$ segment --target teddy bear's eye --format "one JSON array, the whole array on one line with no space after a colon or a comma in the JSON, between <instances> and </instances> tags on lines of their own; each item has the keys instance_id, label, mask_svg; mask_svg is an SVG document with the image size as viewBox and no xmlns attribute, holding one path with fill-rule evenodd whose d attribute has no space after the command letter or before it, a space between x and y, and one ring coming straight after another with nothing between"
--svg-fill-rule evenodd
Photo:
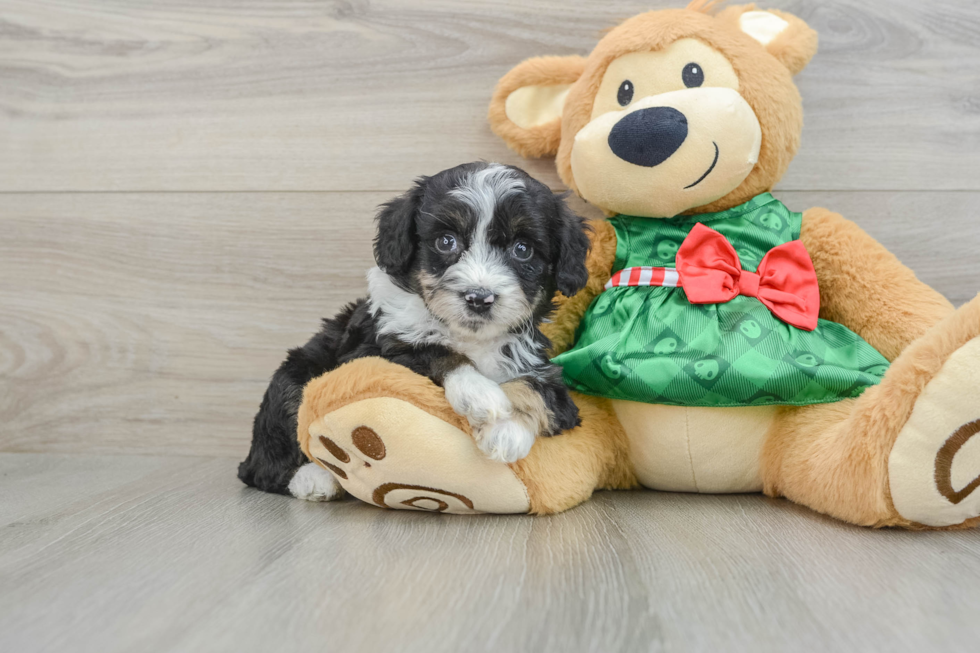
<instances>
[{"instance_id":1,"label":"teddy bear's eye","mask_svg":"<svg viewBox=\"0 0 980 653\"><path fill-rule=\"evenodd\" d=\"M622 106L627 106L632 100L634 93L634 86L630 80L623 81L618 90L617 97L618 103Z\"/></svg>"},{"instance_id":2,"label":"teddy bear's eye","mask_svg":"<svg viewBox=\"0 0 980 653\"><path fill-rule=\"evenodd\" d=\"M686 65L682 72L682 78L685 86L689 88L700 87L704 81L704 73L702 68L697 64L692 62Z\"/></svg>"}]
</instances>

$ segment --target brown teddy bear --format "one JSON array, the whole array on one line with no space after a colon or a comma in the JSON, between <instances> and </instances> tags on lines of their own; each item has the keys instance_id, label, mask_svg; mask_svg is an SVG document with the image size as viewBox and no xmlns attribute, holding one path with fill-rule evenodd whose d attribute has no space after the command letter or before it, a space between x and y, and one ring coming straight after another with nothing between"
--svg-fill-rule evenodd
<instances>
[{"instance_id":1,"label":"brown teddy bear","mask_svg":"<svg viewBox=\"0 0 980 653\"><path fill-rule=\"evenodd\" d=\"M542 57L520 63L499 82L490 107L490 126L515 150L528 157L555 156L559 174L568 187L611 217L594 223L588 287L573 297L562 298L548 333L581 412L582 426L556 437L538 440L528 457L512 465L488 461L475 449L466 420L453 413L438 386L379 358L355 361L308 384L299 416L299 437L304 453L333 470L343 487L360 499L380 506L454 512L558 512L586 500L596 488L649 488L693 492L766 492L855 524L917 528L965 527L977 524L980 509L980 349L980 297L957 310L853 223L823 208L792 212L769 193L797 152L802 126L801 99L792 79L816 53L817 35L803 21L786 13L733 5L713 15L701 1L684 9L656 11L633 17L608 33L588 57Z\"/></svg>"}]
</instances>

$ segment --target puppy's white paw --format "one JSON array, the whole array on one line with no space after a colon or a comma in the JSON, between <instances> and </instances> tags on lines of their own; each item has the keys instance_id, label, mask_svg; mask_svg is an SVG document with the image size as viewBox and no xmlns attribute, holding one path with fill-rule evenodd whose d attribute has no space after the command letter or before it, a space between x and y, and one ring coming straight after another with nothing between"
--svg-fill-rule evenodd
<instances>
[{"instance_id":1,"label":"puppy's white paw","mask_svg":"<svg viewBox=\"0 0 980 653\"><path fill-rule=\"evenodd\" d=\"M323 469L314 463L307 463L298 470L290 481L288 488L290 492L294 497L314 502L329 501L340 497L343 493L343 489L331 473Z\"/></svg>"},{"instance_id":2,"label":"puppy's white paw","mask_svg":"<svg viewBox=\"0 0 980 653\"><path fill-rule=\"evenodd\" d=\"M466 417L474 429L510 417L512 410L511 402L497 383L487 378L471 366L467 365L455 370L446 376L444 383L446 399L457 413Z\"/></svg>"},{"instance_id":3,"label":"puppy's white paw","mask_svg":"<svg viewBox=\"0 0 980 653\"><path fill-rule=\"evenodd\" d=\"M507 463L512 463L524 458L528 455L535 441L536 434L515 420L509 419L504 419L488 425L478 431L477 445L490 459Z\"/></svg>"}]
</instances>

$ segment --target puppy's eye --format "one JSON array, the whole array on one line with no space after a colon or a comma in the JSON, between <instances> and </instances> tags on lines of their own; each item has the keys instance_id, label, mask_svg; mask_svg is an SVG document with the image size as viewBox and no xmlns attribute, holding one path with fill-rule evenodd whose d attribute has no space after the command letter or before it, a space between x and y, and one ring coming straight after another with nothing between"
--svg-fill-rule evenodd
<instances>
[{"instance_id":1,"label":"puppy's eye","mask_svg":"<svg viewBox=\"0 0 980 653\"><path fill-rule=\"evenodd\" d=\"M625 107L632 101L634 93L634 86L630 80L623 81L618 90L617 96L617 100L620 105Z\"/></svg>"},{"instance_id":2,"label":"puppy's eye","mask_svg":"<svg viewBox=\"0 0 980 653\"><path fill-rule=\"evenodd\" d=\"M696 63L693 62L686 65L682 72L682 78L685 86L689 88L700 87L704 82L704 73L702 68Z\"/></svg>"},{"instance_id":3,"label":"puppy's eye","mask_svg":"<svg viewBox=\"0 0 980 653\"><path fill-rule=\"evenodd\" d=\"M435 239L435 247L438 252L446 255L454 253L458 250L458 245L455 236L451 234L444 234Z\"/></svg>"},{"instance_id":4,"label":"puppy's eye","mask_svg":"<svg viewBox=\"0 0 980 653\"><path fill-rule=\"evenodd\" d=\"M512 248L512 255L516 260L524 262L529 260L533 255L533 247L522 241L517 241Z\"/></svg>"}]
</instances>

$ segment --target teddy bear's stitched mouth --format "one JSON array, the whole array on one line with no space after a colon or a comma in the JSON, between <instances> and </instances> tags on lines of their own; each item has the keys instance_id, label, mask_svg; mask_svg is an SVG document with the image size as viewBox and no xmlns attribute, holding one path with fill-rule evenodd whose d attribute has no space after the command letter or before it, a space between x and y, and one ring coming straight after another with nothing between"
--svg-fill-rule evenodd
<instances>
[{"instance_id":1,"label":"teddy bear's stitched mouth","mask_svg":"<svg viewBox=\"0 0 980 653\"><path fill-rule=\"evenodd\" d=\"M719 148L716 142L712 141L715 148L715 154L714 159L712 163L705 173L697 180L693 183L683 188L686 190L692 188L702 182L713 170L717 164L719 159Z\"/></svg>"}]
</instances>

